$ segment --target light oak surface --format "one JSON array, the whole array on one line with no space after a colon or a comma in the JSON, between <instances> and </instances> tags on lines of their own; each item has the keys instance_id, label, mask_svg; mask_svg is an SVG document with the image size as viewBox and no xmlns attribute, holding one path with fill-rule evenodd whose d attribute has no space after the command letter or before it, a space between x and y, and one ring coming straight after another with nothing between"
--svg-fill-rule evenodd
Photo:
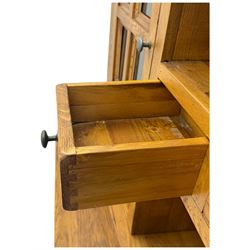
<instances>
[{"instance_id":1,"label":"light oak surface","mask_svg":"<svg viewBox=\"0 0 250 250\"><path fill-rule=\"evenodd\" d=\"M116 17L117 13L117 9L118 5L116 4L112 4L111 11L110 28L109 41L109 45L108 64L108 68L107 77L110 81L115 79L114 76L115 73L114 72L115 56L116 37L117 23L117 19Z\"/></svg>"},{"instance_id":2,"label":"light oak surface","mask_svg":"<svg viewBox=\"0 0 250 250\"><path fill-rule=\"evenodd\" d=\"M129 207L134 205L132 204L125 204L106 207L88 209L76 211L66 211L62 208L60 172L59 165L59 160L56 156L56 181L55 212L55 247L121 247L119 246L127 247L144 247L160 246L164 247L169 246L203 246L202 242L199 237L196 231L187 231L162 234L154 234L134 236L131 235L130 226L131 215Z\"/></svg>"},{"instance_id":3,"label":"light oak surface","mask_svg":"<svg viewBox=\"0 0 250 250\"><path fill-rule=\"evenodd\" d=\"M162 55L164 48L166 34L168 25L171 20L170 17L170 13L172 4L170 3L162 3L160 9L158 23L154 46L154 53L152 58L152 62L151 66L149 79L154 79L158 78L158 72L160 64L162 60Z\"/></svg>"},{"instance_id":4,"label":"light oak surface","mask_svg":"<svg viewBox=\"0 0 250 250\"><path fill-rule=\"evenodd\" d=\"M70 192L76 191L77 194L72 195L72 204L77 203L77 209L129 202L174 197L192 193L207 146L207 141L202 138L193 138L189 139L182 139L162 141L121 144L110 146L91 146L83 147L77 151L77 165L69 166L67 178L70 180L65 186ZM75 177L71 183L71 178Z\"/></svg>"},{"instance_id":5,"label":"light oak surface","mask_svg":"<svg viewBox=\"0 0 250 250\"><path fill-rule=\"evenodd\" d=\"M185 3L183 6L182 13L175 45L175 48L172 56L172 60L200 60L206 61L204 60L209 60L209 3Z\"/></svg>"},{"instance_id":6,"label":"light oak surface","mask_svg":"<svg viewBox=\"0 0 250 250\"><path fill-rule=\"evenodd\" d=\"M201 169L194 191L193 195L181 197L182 200L196 228L196 229L200 236L205 246L209 246L209 230L210 225L209 224L210 220L209 213L209 152L208 150L202 166Z\"/></svg>"},{"instance_id":7,"label":"light oak surface","mask_svg":"<svg viewBox=\"0 0 250 250\"><path fill-rule=\"evenodd\" d=\"M159 77L160 79L175 97L181 105L192 117L197 124L207 137L209 137L209 100L208 96L209 92L209 65L204 62L171 62L167 63L161 63L159 71Z\"/></svg>"},{"instance_id":8,"label":"light oak surface","mask_svg":"<svg viewBox=\"0 0 250 250\"><path fill-rule=\"evenodd\" d=\"M65 152L59 152L61 168L61 177L63 204L64 208L72 210L135 201L139 201L179 196L192 193L207 146L207 141L193 119L179 106L172 117L160 117L107 120L103 122L96 118L94 122L80 123L73 125L76 121L74 116L71 117L70 112L74 106L87 106L99 104L114 104L120 100L125 103L132 100L138 102L148 102L160 100L175 100L172 94L158 81L129 81L131 82L98 83L63 84L58 86L59 116L59 129L66 132L59 134L58 145L65 148ZM65 146L64 139L69 135L70 144ZM111 189L115 184L116 190ZM166 112L169 116L172 112ZM152 116L156 115L150 111ZM76 152L75 156L71 152ZM76 147L73 151L72 146ZM178 164L173 163L177 160Z\"/></svg>"},{"instance_id":9,"label":"light oak surface","mask_svg":"<svg viewBox=\"0 0 250 250\"><path fill-rule=\"evenodd\" d=\"M171 117L166 116L166 117L143 118L131 119L111 120L94 122L80 123L73 125L74 136L75 140L75 145L78 147L84 146L99 145L107 145L127 143L137 142L141 142L159 140L167 140L180 138L184 138L184 136L175 124Z\"/></svg>"},{"instance_id":10,"label":"light oak surface","mask_svg":"<svg viewBox=\"0 0 250 250\"><path fill-rule=\"evenodd\" d=\"M190 60L195 60L204 61L209 60L209 3L171 3L171 10L169 16L169 21L166 34L165 43L162 55L162 61Z\"/></svg>"},{"instance_id":11,"label":"light oak surface","mask_svg":"<svg viewBox=\"0 0 250 250\"><path fill-rule=\"evenodd\" d=\"M175 62L162 63L159 72L159 77L175 97L180 103L185 111L183 111L183 116L187 115L186 120L192 119L199 128L199 130L193 129L193 132L200 134L200 130L209 140L209 64L206 62L196 62L192 61L188 62L183 62L177 61ZM205 246L209 246L209 167L209 151L207 151L196 185L194 189L193 195L180 197L183 202Z\"/></svg>"},{"instance_id":12,"label":"light oak surface","mask_svg":"<svg viewBox=\"0 0 250 250\"><path fill-rule=\"evenodd\" d=\"M209 61L209 3L162 3L160 8L158 24L154 47L154 53L152 59L152 63L150 71L150 79L158 78L158 70L162 62L181 61L185 62L194 60L199 61Z\"/></svg>"},{"instance_id":13,"label":"light oak surface","mask_svg":"<svg viewBox=\"0 0 250 250\"><path fill-rule=\"evenodd\" d=\"M74 143L72 124L71 116L70 111L70 107L68 97L68 90L66 84L59 84L61 85L57 85L56 89L57 99L57 107L58 129L58 135L60 146L60 151L57 153L67 155L74 154L76 153Z\"/></svg>"},{"instance_id":14,"label":"light oak surface","mask_svg":"<svg viewBox=\"0 0 250 250\"><path fill-rule=\"evenodd\" d=\"M194 200L201 212L203 211L205 204L209 199L209 157L209 150L207 150L206 156L202 165L200 173L198 178L192 195Z\"/></svg>"},{"instance_id":15,"label":"light oak surface","mask_svg":"<svg viewBox=\"0 0 250 250\"><path fill-rule=\"evenodd\" d=\"M153 200L155 201L139 202L135 203L134 207L131 206L133 212L132 215L132 223L131 230L132 234L138 234L159 233L170 232L196 230L182 202L180 198L171 198L173 199Z\"/></svg>"},{"instance_id":16,"label":"light oak surface","mask_svg":"<svg viewBox=\"0 0 250 250\"><path fill-rule=\"evenodd\" d=\"M130 224L131 218L131 211L130 207L134 204L127 204L105 207L73 211L69 212L62 209L62 204L61 181L59 165L59 155L57 152L56 177L56 191L55 214L55 246L59 247L78 246L92 246L96 247L127 246L146 246L150 247L155 246L203 246L203 245L196 231L190 231L174 232L163 234L157 234L141 235L135 236L131 235L131 228ZM60 143L56 144L59 148ZM93 137L92 141L96 139Z\"/></svg>"},{"instance_id":17,"label":"light oak surface","mask_svg":"<svg viewBox=\"0 0 250 250\"><path fill-rule=\"evenodd\" d=\"M209 227L206 220L204 219L203 215L199 210L192 196L182 196L181 198L183 202L183 203L187 210L195 226L197 231L203 242L206 247L210 246L209 245Z\"/></svg>"},{"instance_id":18,"label":"light oak surface","mask_svg":"<svg viewBox=\"0 0 250 250\"><path fill-rule=\"evenodd\" d=\"M65 98L71 114L67 111L67 121L71 120L72 124L59 123L59 127L65 127L66 131L74 131L75 154L65 154L65 152L58 152L62 156L60 164L61 170L63 205L65 209L72 210L102 206L121 203L175 197L192 194L208 144L207 139L201 135L188 138L190 127L183 117L181 119L168 116L180 114L181 107L162 83L149 81L145 83L135 81L126 83L112 83L74 84L60 85L68 95ZM158 103L158 100L168 102L167 109L149 109L151 103ZM58 144L62 143L65 139L59 133ZM165 117L157 117L159 113ZM175 102L174 108L170 102ZM86 112L80 112L79 107ZM76 106L79 110L75 113ZM109 108L116 106L120 108Z\"/></svg>"},{"instance_id":19,"label":"light oak surface","mask_svg":"<svg viewBox=\"0 0 250 250\"><path fill-rule=\"evenodd\" d=\"M136 3L124 4L112 3L112 10L110 30L109 57L108 68L108 80L123 80L134 79L137 63L139 56L136 50L136 42L140 36L145 42L149 42L153 45L151 49L144 49L144 57L142 75L142 79L148 79L149 77L154 51L154 46L157 28L158 26L158 21L161 4L159 3L153 3L152 6L151 16L149 18L141 12L141 3ZM126 29L127 35L122 38L122 26ZM122 50L122 44L126 41L124 57L121 52ZM120 64L121 60L125 63Z\"/></svg>"},{"instance_id":20,"label":"light oak surface","mask_svg":"<svg viewBox=\"0 0 250 250\"><path fill-rule=\"evenodd\" d=\"M208 150L206 157L201 165L201 170L192 195L182 196L181 200L177 198L126 204L68 212L62 209L61 198L59 162L66 166L83 160L85 165L85 157L69 158L65 161L65 155L89 153L94 155L98 146L98 152L123 152L129 141L135 150L139 149L138 143L144 140L148 143L152 136L154 141L167 136L168 141L172 135L168 127L164 128L162 121L150 115L159 116L172 115L171 120L175 130L180 137L188 138L209 136L209 77L208 64L204 62L173 62L162 65L161 60L183 59L192 60L208 60L208 19L207 12L208 4L156 4L153 10L153 16L151 21L140 13L140 4L112 4L112 18L111 22L108 79L117 79L121 77L120 65L122 37L122 25L128 29L122 74L122 79L132 79L136 60L135 46L137 37L142 36L146 41L150 40L153 44L152 50L146 50L146 59L144 65L143 78L160 78L172 93L166 98L159 89L160 84L155 81L156 85L152 87L158 94L152 96L147 90L136 96L141 100L142 95L146 98L140 107L138 102L133 116L133 105L129 106L131 99L135 92L125 88L121 96L121 104L112 103L112 98L120 92L110 90L103 100L93 93L82 98L83 93L78 95L80 87L74 94L75 84L59 86L58 103L59 139L58 148L62 144L60 151L57 155L56 182L55 246L203 246L196 231L174 232L166 234L144 235L130 236L131 230L135 233L143 233L162 232L172 230L193 230L191 218L205 246L209 246L209 161ZM129 110L119 118L117 110L125 110ZM80 194L73 189L72 201ZM103 122L96 122L96 117L100 118L104 113ZM91 105L92 100L100 100L99 104ZM189 129L182 125L183 119L189 125ZM137 116L140 112L143 118L137 121ZM151 121L145 123L145 117L150 117ZM101 110L97 116L91 115ZM175 97L180 102L181 106L176 102ZM114 118L119 119L115 121L108 121ZM118 85L126 84L118 81ZM76 103L68 104L76 99ZM69 141L63 140L69 136ZM144 144L146 148L151 144ZM104 105L104 110L99 108ZM143 110L148 110L143 115ZM150 129L145 129L150 124ZM125 134L130 134L129 139ZM89 121L83 125L83 121ZM76 84L78 86L87 84ZM71 96L68 100L67 95Z\"/></svg>"},{"instance_id":21,"label":"light oak surface","mask_svg":"<svg viewBox=\"0 0 250 250\"><path fill-rule=\"evenodd\" d=\"M203 216L205 220L208 225L209 228L210 224L210 197L208 193L207 199L206 199L204 207L202 212L203 214Z\"/></svg>"}]
</instances>

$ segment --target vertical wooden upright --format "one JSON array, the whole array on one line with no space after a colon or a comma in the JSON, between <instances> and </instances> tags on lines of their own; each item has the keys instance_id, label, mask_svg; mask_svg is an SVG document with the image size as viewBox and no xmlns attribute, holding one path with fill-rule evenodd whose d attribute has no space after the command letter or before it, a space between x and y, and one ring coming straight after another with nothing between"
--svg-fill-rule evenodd
<instances>
[{"instance_id":1,"label":"vertical wooden upright","mask_svg":"<svg viewBox=\"0 0 250 250\"><path fill-rule=\"evenodd\" d=\"M112 10L110 36L110 46L109 57L108 80L117 80L119 70L123 70L122 79L126 80L133 79L136 63L136 39L141 37L152 44L152 48L145 50L146 54L143 65L142 79L155 79L159 78L167 83L172 82L176 88L171 88L176 95L175 97L183 99L184 105L188 110L187 115L190 119L194 119L199 125L204 134L209 138L209 70L203 65L209 65L209 3L163 3L155 5L152 13L151 18L147 19L140 14L141 6L140 2L135 4L112 4ZM188 230L192 228L191 219L206 246L209 246L209 152L203 164L193 195L172 199L168 199L156 201L140 202L133 204L130 208L132 213L131 231L135 234L184 230ZM206 63L201 65L193 64L183 66L181 74L176 70L179 66L178 62L201 61ZM122 26L127 29L126 51L121 54L122 42ZM177 61L176 68L165 67L164 64L172 61ZM200 107L196 110L192 109L195 102ZM191 75L185 75L184 72L191 72ZM120 62L124 56L124 65ZM123 65L123 69L118 69L119 65ZM146 29L148 24L151 29Z\"/></svg>"}]
</instances>

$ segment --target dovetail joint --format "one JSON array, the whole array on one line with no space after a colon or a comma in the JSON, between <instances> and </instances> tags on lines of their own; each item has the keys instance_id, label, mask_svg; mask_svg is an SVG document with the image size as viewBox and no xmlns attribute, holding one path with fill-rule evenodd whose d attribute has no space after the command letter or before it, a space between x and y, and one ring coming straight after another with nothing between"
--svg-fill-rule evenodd
<instances>
[{"instance_id":1,"label":"dovetail joint","mask_svg":"<svg viewBox=\"0 0 250 250\"><path fill-rule=\"evenodd\" d=\"M71 211L78 210L78 203L72 201L72 198L78 195L78 190L72 187L71 183L77 180L77 175L70 172L72 171L69 170L72 170L76 164L76 158L75 154L70 156L66 156L60 160L60 166L61 180L62 200L62 205L65 210Z\"/></svg>"}]
</instances>

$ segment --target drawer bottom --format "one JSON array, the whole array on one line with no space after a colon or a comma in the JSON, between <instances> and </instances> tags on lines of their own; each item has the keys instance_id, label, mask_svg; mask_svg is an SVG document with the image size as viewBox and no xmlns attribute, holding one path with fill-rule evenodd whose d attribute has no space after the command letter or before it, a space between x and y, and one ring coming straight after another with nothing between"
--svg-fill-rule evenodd
<instances>
[{"instance_id":1,"label":"drawer bottom","mask_svg":"<svg viewBox=\"0 0 250 250\"><path fill-rule=\"evenodd\" d=\"M84 146L105 145L110 145L124 143L153 141L166 140L186 138L190 137L187 130L188 126L183 119L178 116L169 117L168 115L163 117L140 118L132 119L125 119L101 121L78 123L73 125L73 129L75 144L78 147Z\"/></svg>"}]
</instances>

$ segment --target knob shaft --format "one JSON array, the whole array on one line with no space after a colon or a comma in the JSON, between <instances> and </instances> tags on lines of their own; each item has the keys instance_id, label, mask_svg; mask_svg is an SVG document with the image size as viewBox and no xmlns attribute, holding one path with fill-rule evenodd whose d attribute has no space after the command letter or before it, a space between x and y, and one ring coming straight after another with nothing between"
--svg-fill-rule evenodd
<instances>
[{"instance_id":1,"label":"knob shaft","mask_svg":"<svg viewBox=\"0 0 250 250\"><path fill-rule=\"evenodd\" d=\"M57 135L52 136L48 136L47 132L44 130L43 130L41 134L41 143L44 148L46 148L49 141L57 141L58 137L57 139Z\"/></svg>"},{"instance_id":2,"label":"knob shaft","mask_svg":"<svg viewBox=\"0 0 250 250\"><path fill-rule=\"evenodd\" d=\"M143 49L144 48L149 48L149 50L152 46L153 45L149 42L144 42L142 38L140 36L137 40L137 51L140 53Z\"/></svg>"}]
</instances>

